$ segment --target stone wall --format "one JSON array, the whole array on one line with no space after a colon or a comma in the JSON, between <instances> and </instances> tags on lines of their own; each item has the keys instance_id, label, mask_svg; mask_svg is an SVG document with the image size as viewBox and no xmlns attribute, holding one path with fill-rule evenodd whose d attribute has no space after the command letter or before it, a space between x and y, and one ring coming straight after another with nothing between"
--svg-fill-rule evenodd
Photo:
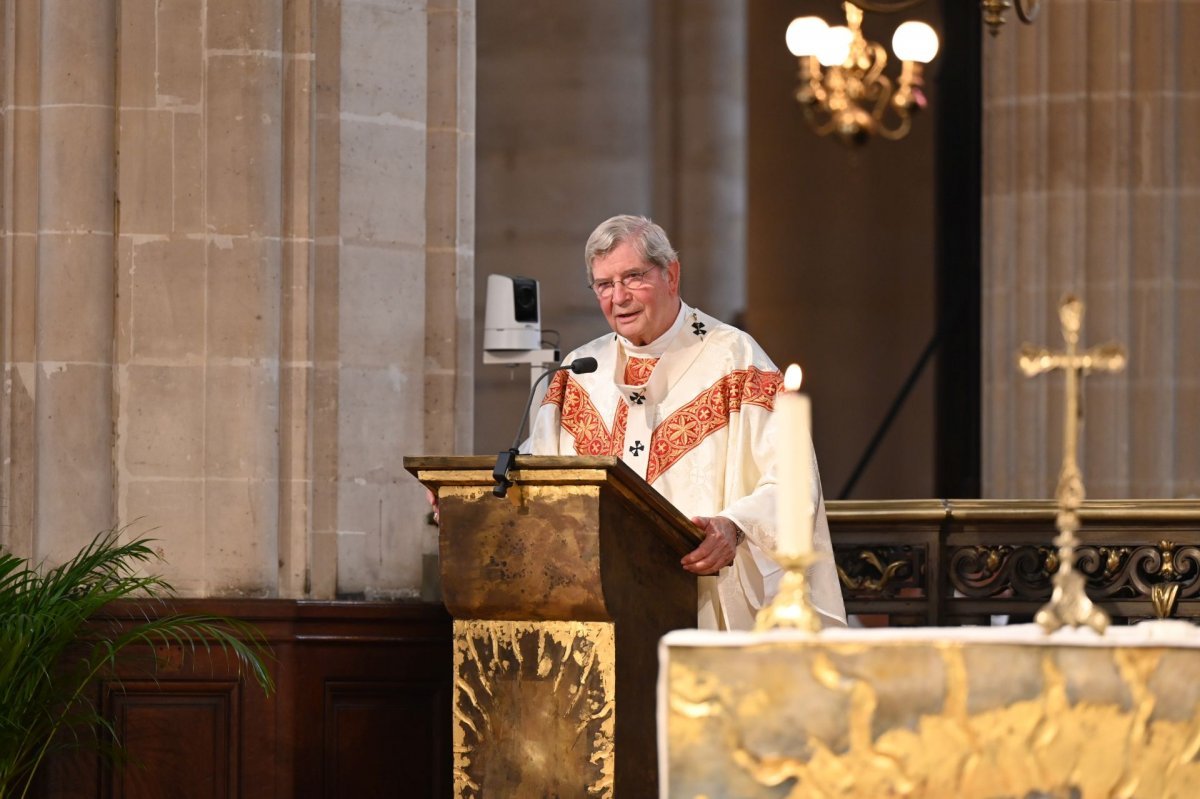
<instances>
[{"instance_id":1,"label":"stone wall","mask_svg":"<svg viewBox=\"0 0 1200 799\"><path fill-rule=\"evenodd\" d=\"M1096 375L1085 381L1086 425L1083 434L1081 463L1089 495L1097 497L1194 497L1200 494L1200 382L1200 201L1200 53L1188 45L1200 34L1200 5L1182 0L1141 0L1125 3L1060 0L1048 4L1032 27L1010 22L998 37L985 40L983 315L983 472L985 497L1051 497L1062 455L1063 402L1061 374L1027 380L1017 371L1015 353L1023 341L1060 349L1063 345L1056 309L1063 295L1073 292L1087 303L1082 343L1089 346L1115 339L1127 348L1130 363L1122 375Z\"/></svg>"},{"instance_id":2,"label":"stone wall","mask_svg":"<svg viewBox=\"0 0 1200 799\"><path fill-rule=\"evenodd\" d=\"M402 470L403 454L467 450L472 422L474 1L376 2L345 0L10 0L3 4L3 282L0 286L0 341L5 377L0 426L0 542L23 554L59 560L106 527L121 525L158 537L166 564L160 569L185 595L311 596L407 594L420 584L421 550L428 545L421 488Z\"/></svg>"}]
</instances>

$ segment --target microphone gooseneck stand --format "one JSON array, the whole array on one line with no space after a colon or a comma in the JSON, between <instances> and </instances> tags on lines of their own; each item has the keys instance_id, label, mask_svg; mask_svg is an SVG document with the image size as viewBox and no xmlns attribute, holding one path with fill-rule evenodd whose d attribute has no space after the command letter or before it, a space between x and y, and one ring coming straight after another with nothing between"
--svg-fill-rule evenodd
<instances>
[{"instance_id":1,"label":"microphone gooseneck stand","mask_svg":"<svg viewBox=\"0 0 1200 799\"><path fill-rule=\"evenodd\" d=\"M542 380L560 371L569 370L577 375L594 372L597 368L597 362L594 357L576 358L570 363L547 370L536 380L530 390L519 429L511 447L499 453L493 472L493 477L496 482L492 492L496 497L505 498L508 489L512 484L508 477L518 453L518 448L524 434L530 408L538 386Z\"/></svg>"}]
</instances>

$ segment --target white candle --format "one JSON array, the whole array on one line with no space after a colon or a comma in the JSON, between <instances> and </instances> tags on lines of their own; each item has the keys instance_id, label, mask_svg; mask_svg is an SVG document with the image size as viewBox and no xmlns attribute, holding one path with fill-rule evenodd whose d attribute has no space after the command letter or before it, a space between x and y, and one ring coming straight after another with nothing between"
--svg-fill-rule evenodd
<instances>
[{"instance_id":1,"label":"white candle","mask_svg":"<svg viewBox=\"0 0 1200 799\"><path fill-rule=\"evenodd\" d=\"M799 392L802 376L801 367L792 363L784 374L784 390L775 396L775 411L778 415L780 432L779 451L777 462L777 548L780 555L794 557L812 552L813 522L811 428L811 404L808 396Z\"/></svg>"}]
</instances>

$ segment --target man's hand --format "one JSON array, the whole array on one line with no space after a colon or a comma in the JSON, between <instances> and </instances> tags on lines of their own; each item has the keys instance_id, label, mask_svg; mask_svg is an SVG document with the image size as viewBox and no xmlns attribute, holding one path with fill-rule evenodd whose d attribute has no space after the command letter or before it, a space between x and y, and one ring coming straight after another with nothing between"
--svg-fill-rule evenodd
<instances>
[{"instance_id":1,"label":"man's hand","mask_svg":"<svg viewBox=\"0 0 1200 799\"><path fill-rule=\"evenodd\" d=\"M681 559L681 564L685 570L698 575L709 575L718 573L720 569L733 563L737 545L744 536L736 524L726 517L716 516L714 517L692 517L691 521L698 526L705 535L703 542L693 551Z\"/></svg>"},{"instance_id":2,"label":"man's hand","mask_svg":"<svg viewBox=\"0 0 1200 799\"><path fill-rule=\"evenodd\" d=\"M440 525L440 518L438 502L438 497L433 491L426 487L426 498L431 507L431 520L434 525Z\"/></svg>"}]
</instances>

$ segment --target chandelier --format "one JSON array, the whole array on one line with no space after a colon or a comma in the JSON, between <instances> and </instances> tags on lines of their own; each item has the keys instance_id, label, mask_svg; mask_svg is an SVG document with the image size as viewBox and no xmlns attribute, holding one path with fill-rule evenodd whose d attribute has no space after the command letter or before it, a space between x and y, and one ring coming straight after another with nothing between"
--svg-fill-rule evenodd
<instances>
[{"instance_id":1,"label":"chandelier","mask_svg":"<svg viewBox=\"0 0 1200 799\"><path fill-rule=\"evenodd\" d=\"M787 47L799 60L799 84L795 95L811 128L820 136L834 134L846 144L863 144L876 134L890 140L899 140L910 132L912 115L926 105L922 76L922 65L932 60L938 51L938 38L931 27L922 22L908 21L897 27L891 48L902 64L898 82L884 73L888 57L883 45L865 39L861 30L863 10L853 2L843 2L847 25L831 27L817 16L795 18L786 30Z\"/></svg>"}]
</instances>

